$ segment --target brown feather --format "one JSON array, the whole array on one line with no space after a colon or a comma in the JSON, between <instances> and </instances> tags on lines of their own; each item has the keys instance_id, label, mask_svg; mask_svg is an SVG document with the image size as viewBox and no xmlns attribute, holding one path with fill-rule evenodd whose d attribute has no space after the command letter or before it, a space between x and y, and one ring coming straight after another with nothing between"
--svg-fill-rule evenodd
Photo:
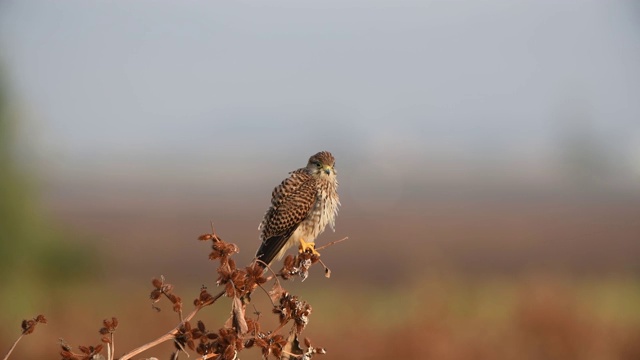
<instances>
[{"instance_id":1,"label":"brown feather","mask_svg":"<svg viewBox=\"0 0 640 360\"><path fill-rule=\"evenodd\" d=\"M315 201L316 193L315 179L307 173L304 168L292 172L289 178L285 179L279 186L274 189L272 196L272 205L267 212L261 226L262 231L261 236L262 243L256 255L261 260L268 264L273 260L289 239L292 233L296 230L298 226L308 215Z\"/></svg>"}]
</instances>

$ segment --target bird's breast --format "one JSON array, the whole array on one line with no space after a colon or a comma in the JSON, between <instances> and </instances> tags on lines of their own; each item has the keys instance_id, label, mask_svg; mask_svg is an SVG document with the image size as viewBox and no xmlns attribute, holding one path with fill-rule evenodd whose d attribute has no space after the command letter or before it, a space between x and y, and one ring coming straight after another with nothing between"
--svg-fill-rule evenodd
<instances>
[{"instance_id":1,"label":"bird's breast","mask_svg":"<svg viewBox=\"0 0 640 360\"><path fill-rule=\"evenodd\" d=\"M335 185L327 182L321 185L318 189L316 200L309 215L307 217L302 225L305 227L305 231L308 235L308 237L314 239L324 231L327 225L331 225L332 229L334 227L335 217L337 213L339 202Z\"/></svg>"}]
</instances>

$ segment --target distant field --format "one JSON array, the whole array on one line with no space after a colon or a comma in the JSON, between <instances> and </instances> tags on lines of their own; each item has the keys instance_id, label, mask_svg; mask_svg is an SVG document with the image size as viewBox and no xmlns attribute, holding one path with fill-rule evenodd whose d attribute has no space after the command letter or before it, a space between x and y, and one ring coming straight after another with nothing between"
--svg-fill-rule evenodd
<instances>
[{"instance_id":1,"label":"distant field","mask_svg":"<svg viewBox=\"0 0 640 360\"><path fill-rule=\"evenodd\" d=\"M519 278L497 277L471 281L462 277L442 274L428 277L423 281L376 286L353 284L347 286L336 281L323 279L321 273L316 273L306 282L284 283L288 289L311 303L314 309L309 326L303 334L319 346L323 346L330 352L325 358L371 359L405 358L445 359L639 359L640 353L640 281L636 279L573 279L564 277L530 276ZM62 336L71 346L97 344L102 318L117 316L121 323L116 335L118 351L125 351L156 338L176 324L177 319L167 302L160 302L161 313L151 310L148 298L149 283L130 289L124 284L95 285L56 294L56 300L44 302L42 312L48 315L49 323L25 339L12 358L55 358L58 351L55 340ZM219 303L201 312L197 318L202 320L211 328L219 327L229 316L230 302L223 298ZM266 319L262 324L276 326L269 305L262 294L256 293L253 303ZM185 299L187 310L199 287L196 283L181 285L176 282L178 294ZM0 349L6 349L19 328L19 319L12 319L13 325L3 327ZM173 346L167 343L144 355L166 358ZM242 353L242 359L260 359L258 351L250 350Z\"/></svg>"},{"instance_id":2,"label":"distant field","mask_svg":"<svg viewBox=\"0 0 640 360\"><path fill-rule=\"evenodd\" d=\"M308 281L287 283L287 289L309 301L314 310L304 335L330 352L325 358L352 359L545 359L640 359L640 223L638 219L640 200L632 198L579 198L548 196L501 199L479 196L458 200L418 197L369 209L360 207L345 195L335 233L327 232L318 240L319 244L349 236L350 240L323 251L322 258L332 270L332 279L325 279L320 268L314 268ZM116 343L120 352L154 339L176 324L176 317L165 302L160 313L152 311L148 297L151 277L165 275L188 306L202 284L214 288L216 273L207 257L209 246L194 240L199 234L209 232L211 220L224 240L237 243L241 251L235 258L239 264L249 263L257 247L257 224L265 209L262 201L242 202L223 195L158 193L152 190L146 192L58 193L47 198L47 212L92 244L104 262L97 264L99 279L60 288L44 295L33 289L6 297L15 300L2 318L5 325L0 330L0 349L6 349L18 332L21 319L43 312L50 322L20 344L12 359L55 358L59 336L73 346L97 343L102 319L115 315L121 320ZM227 299L202 312L200 318L211 328L219 327L229 315L229 303ZM271 315L268 302L258 294L253 303L266 319ZM166 344L145 355L166 358L173 345ZM260 359L257 351L242 352L242 359Z\"/></svg>"},{"instance_id":3,"label":"distant field","mask_svg":"<svg viewBox=\"0 0 640 360\"><path fill-rule=\"evenodd\" d=\"M337 248L328 250L325 257L340 274L357 279L422 272L430 268L450 268L458 272L496 274L542 270L597 275L619 272L640 274L640 220L640 197L626 196L574 196L555 194L504 197L476 194L453 197L418 195L391 203L378 203L373 207L364 207L346 194L343 198L335 233L327 230L317 241L323 243L347 236L351 239ZM257 247L257 226L266 208L267 196L253 193L228 195L202 192L179 193L149 189L142 191L114 191L106 192L57 191L48 199L48 206L52 214L63 223L86 235L125 269L146 269L180 261L189 262L188 266L181 268L188 272L203 268L189 259L197 259L202 249L191 240L209 229L212 221L222 237L241 246L240 261L249 262ZM392 264L383 268L378 264Z\"/></svg>"}]
</instances>

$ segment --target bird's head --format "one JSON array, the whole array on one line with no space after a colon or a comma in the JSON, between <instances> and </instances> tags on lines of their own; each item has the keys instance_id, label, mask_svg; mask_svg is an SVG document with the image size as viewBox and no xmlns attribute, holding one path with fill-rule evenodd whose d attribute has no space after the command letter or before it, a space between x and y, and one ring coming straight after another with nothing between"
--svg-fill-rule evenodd
<instances>
[{"instance_id":1,"label":"bird's head","mask_svg":"<svg viewBox=\"0 0 640 360\"><path fill-rule=\"evenodd\" d=\"M319 177L334 177L337 173L334 167L335 165L335 159L331 153L327 151L322 151L310 157L307 168L312 175Z\"/></svg>"}]
</instances>

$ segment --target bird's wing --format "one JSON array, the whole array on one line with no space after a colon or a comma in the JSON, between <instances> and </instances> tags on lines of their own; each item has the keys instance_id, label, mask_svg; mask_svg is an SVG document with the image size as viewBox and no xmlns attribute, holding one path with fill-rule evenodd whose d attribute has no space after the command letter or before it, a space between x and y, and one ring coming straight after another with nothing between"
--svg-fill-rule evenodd
<instances>
[{"instance_id":1,"label":"bird's wing","mask_svg":"<svg viewBox=\"0 0 640 360\"><path fill-rule=\"evenodd\" d=\"M279 186L275 188L272 194L272 205L267 212L260 226L262 243L256 255L261 260L268 264L272 261L281 250L302 221L307 217L313 206L316 200L317 192L315 184L315 179L301 169L291 173L290 177L284 180Z\"/></svg>"}]
</instances>

